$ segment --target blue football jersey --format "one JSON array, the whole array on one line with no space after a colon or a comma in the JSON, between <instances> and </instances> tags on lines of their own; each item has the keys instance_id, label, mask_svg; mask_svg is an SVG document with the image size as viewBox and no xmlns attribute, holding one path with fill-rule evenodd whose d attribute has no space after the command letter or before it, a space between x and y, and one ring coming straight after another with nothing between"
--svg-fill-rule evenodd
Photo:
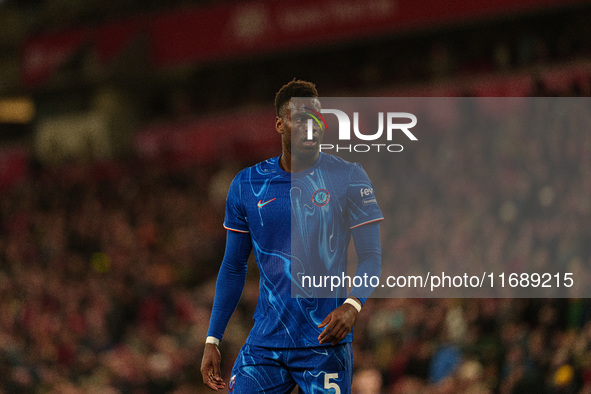
<instances>
[{"instance_id":1,"label":"blue football jersey","mask_svg":"<svg viewBox=\"0 0 591 394\"><path fill-rule=\"evenodd\" d=\"M373 185L360 165L321 152L319 158L313 166L300 173L287 173L279 167L279 157L272 158L245 169L234 178L228 193L224 226L228 230L250 233L253 250L260 274L259 298L254 316L254 326L249 335L246 343L267 347L284 348L318 346L318 336L322 331L318 326L331 311L342 304L347 294L340 293L331 298L318 298L302 289L299 275L347 272L347 251L351 236L351 229L383 218L375 198ZM350 332L343 342L353 341ZM299 295L293 296L292 288L300 291Z\"/></svg>"}]
</instances>

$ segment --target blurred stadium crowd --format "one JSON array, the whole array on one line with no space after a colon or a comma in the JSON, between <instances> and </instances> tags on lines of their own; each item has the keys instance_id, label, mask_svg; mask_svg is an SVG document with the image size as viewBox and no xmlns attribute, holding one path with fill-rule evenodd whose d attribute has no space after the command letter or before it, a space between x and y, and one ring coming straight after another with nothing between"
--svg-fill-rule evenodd
<instances>
[{"instance_id":1,"label":"blurred stadium crowd","mask_svg":"<svg viewBox=\"0 0 591 394\"><path fill-rule=\"evenodd\" d=\"M254 164L253 158L223 158L208 165L167 167L128 156L122 160L90 164L73 161L58 166L34 165L27 178L0 193L0 393L203 393L199 365L226 235L222 226L225 197L230 180L243 166ZM567 122L548 126L545 111L532 115L533 125L506 134L478 123L480 134L465 126L442 133L435 130L421 139L422 149L398 155L389 167L366 167L386 208L382 229L384 244L384 272L403 266L436 262L442 266L478 261L489 266L508 261L516 270L526 262L541 267L586 267L591 261L591 141L588 130ZM586 299L399 299L368 300L356 323L354 393L591 393L591 303ZM155 91L145 116L150 121L200 115L208 111L271 103L274 92L293 75L315 81L324 95L377 93L412 81L430 85L455 77L465 81L477 74L491 77L524 71L535 76L538 67L591 59L589 9L562 15L545 14L524 20L502 22L496 29L474 27L471 35L451 30L438 34L329 50L322 62L302 54L201 67L187 86ZM224 374L227 379L235 356L246 338L259 289L255 263L251 262L245 291L221 346ZM590 72L549 87L540 82L522 94L534 96L587 96L591 90ZM580 109L580 124L588 124L590 114L588 108Z\"/></svg>"},{"instance_id":2,"label":"blurred stadium crowd","mask_svg":"<svg viewBox=\"0 0 591 394\"><path fill-rule=\"evenodd\" d=\"M225 233L221 226L226 188L239 167L234 163L172 171L132 162L123 165L91 167L73 164L58 170L40 167L33 178L0 196L2 234L0 245L0 377L3 392L116 392L145 393L201 391L198 370ZM398 162L373 177L376 184L387 208L382 236L389 241L383 251L385 271L424 260L442 262L481 261L492 266L500 260L533 261L541 268L549 261L587 263L591 257L589 223L591 212L591 144L586 129L569 128L564 142L564 129L556 125L542 139L534 138L536 127L522 134L483 133L460 127L454 135L434 133L423 140L429 149L398 156ZM375 299L368 302L356 324L356 392L421 393L508 393L541 392L582 393L591 391L591 305L587 299ZM241 303L223 342L226 377L235 355L247 335L258 292L256 272L251 272ZM448 166L460 175L456 183L444 169Z\"/></svg>"},{"instance_id":3,"label":"blurred stadium crowd","mask_svg":"<svg viewBox=\"0 0 591 394\"><path fill-rule=\"evenodd\" d=\"M382 223L384 275L393 274L425 272L462 272L477 267L478 272L566 271L575 273L579 285L586 286L590 278L586 268L591 257L590 230L586 224L591 214L590 193L591 146L586 125L591 119L587 99L568 98L570 110L565 113L559 99L528 99L533 111L526 117L514 117L506 107L497 123L475 104L468 109L476 116L463 125L435 127L425 136L427 148L416 152L409 151L375 167L366 167L383 198L386 220ZM515 393L552 392L586 393L591 389L589 377L591 306L588 299L407 299L373 300L356 333L357 360L360 366L376 365L391 393L434 393L484 392Z\"/></svg>"}]
</instances>

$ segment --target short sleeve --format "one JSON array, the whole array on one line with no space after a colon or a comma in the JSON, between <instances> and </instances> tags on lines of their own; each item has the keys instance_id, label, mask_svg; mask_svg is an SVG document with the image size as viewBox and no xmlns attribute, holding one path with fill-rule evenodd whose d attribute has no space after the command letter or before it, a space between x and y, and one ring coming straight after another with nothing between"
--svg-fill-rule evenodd
<instances>
[{"instance_id":1,"label":"short sleeve","mask_svg":"<svg viewBox=\"0 0 591 394\"><path fill-rule=\"evenodd\" d=\"M367 174L359 163L354 163L350 173L349 184L347 194L347 217L349 228L354 228L372 222L383 220L383 216L376 199L374 187Z\"/></svg>"},{"instance_id":2,"label":"short sleeve","mask_svg":"<svg viewBox=\"0 0 591 394\"><path fill-rule=\"evenodd\" d=\"M249 231L247 218L242 201L242 183L241 181L244 171L242 171L234 178L230 186L227 197L226 202L224 225L226 229L243 233L248 233Z\"/></svg>"}]
</instances>

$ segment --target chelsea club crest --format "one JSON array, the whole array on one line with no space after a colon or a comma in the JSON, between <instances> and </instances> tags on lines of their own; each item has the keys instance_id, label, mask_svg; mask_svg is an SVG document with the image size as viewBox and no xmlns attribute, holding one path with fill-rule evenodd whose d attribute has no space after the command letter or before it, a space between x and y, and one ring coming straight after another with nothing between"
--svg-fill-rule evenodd
<instances>
[{"instance_id":1,"label":"chelsea club crest","mask_svg":"<svg viewBox=\"0 0 591 394\"><path fill-rule=\"evenodd\" d=\"M330 198L330 193L325 189L318 189L313 193L312 198L314 205L321 207L325 205L329 202Z\"/></svg>"}]
</instances>

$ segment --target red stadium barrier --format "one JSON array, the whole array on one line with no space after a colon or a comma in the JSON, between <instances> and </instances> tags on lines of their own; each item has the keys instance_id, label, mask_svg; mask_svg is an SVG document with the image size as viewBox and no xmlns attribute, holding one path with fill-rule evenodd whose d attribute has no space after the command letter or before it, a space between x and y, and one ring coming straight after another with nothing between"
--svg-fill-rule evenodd
<instances>
[{"instance_id":1,"label":"red stadium barrier","mask_svg":"<svg viewBox=\"0 0 591 394\"><path fill-rule=\"evenodd\" d=\"M242 112L236 112L178 122L172 121L152 124L138 130L135 135L132 144L136 153L144 159L188 163L213 163L224 157L231 157L238 160L249 160L277 155L278 137L274 130L274 111L266 108ZM551 95L569 92L574 84L580 85L582 91L589 87L585 82L591 79L591 62L578 62L567 65L559 65L505 75L489 74L468 78L461 78L436 86L425 84L405 88L387 89L372 92L374 97L452 97L465 96L488 97L526 97L533 94L537 82L541 83ZM499 100L494 100L489 103L488 110L493 112L504 111L505 107L499 107ZM516 105L520 100L513 100L510 105Z\"/></svg>"},{"instance_id":2,"label":"red stadium barrier","mask_svg":"<svg viewBox=\"0 0 591 394\"><path fill-rule=\"evenodd\" d=\"M157 68L186 64L193 64L228 58L242 57L282 50L332 44L420 28L448 25L476 19L556 8L589 0L479 0L445 0L434 2L427 0L338 0L285 2L272 0L255 0L242 2L190 7L158 14L107 22L100 25L55 32L43 32L29 38L24 44L21 61L22 81L29 88L43 84L85 44L93 47L104 66L114 59L134 39L145 33L148 39L149 57Z\"/></svg>"},{"instance_id":3,"label":"red stadium barrier","mask_svg":"<svg viewBox=\"0 0 591 394\"><path fill-rule=\"evenodd\" d=\"M242 160L254 157L264 158L270 155L278 155L279 137L274 128L275 115L273 110L262 109L251 111L233 113L176 122L165 122L149 125L139 130L133 138L132 145L137 154L144 159L153 160L165 160L171 163L191 163L206 164L216 162L225 157L235 160Z\"/></svg>"}]
</instances>

